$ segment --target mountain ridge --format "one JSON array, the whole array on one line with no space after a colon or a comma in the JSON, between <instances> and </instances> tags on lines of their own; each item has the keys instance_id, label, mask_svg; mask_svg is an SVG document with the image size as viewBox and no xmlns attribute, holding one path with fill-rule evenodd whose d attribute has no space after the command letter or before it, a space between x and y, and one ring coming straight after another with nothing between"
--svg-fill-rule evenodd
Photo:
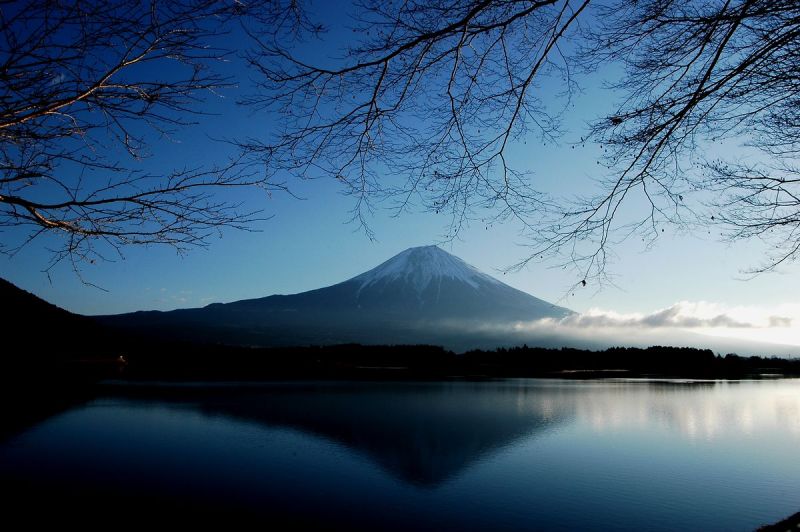
<instances>
[{"instance_id":1,"label":"mountain ridge","mask_svg":"<svg viewBox=\"0 0 800 532\"><path fill-rule=\"evenodd\" d=\"M406 249L373 268L339 283L289 295L278 294L226 303L213 303L202 308L237 307L256 307L263 304L287 302L302 308L322 302L342 311L354 303L358 309L375 311L378 307L389 313L417 312L419 317L443 319L475 318L484 321L528 321L545 317L559 318L574 314L571 310L547 302L508 285L435 246L421 246ZM486 296L495 296L493 317L490 312L477 313L475 294L464 297L464 291L478 290L481 306L487 306ZM459 304L445 308L450 300ZM395 298L387 302L385 298Z\"/></svg>"},{"instance_id":2,"label":"mountain ridge","mask_svg":"<svg viewBox=\"0 0 800 532\"><path fill-rule=\"evenodd\" d=\"M432 343L452 345L452 338L477 324L519 322L548 318L560 318L573 314L571 310L551 304L507 285L435 246L421 246L407 249L369 270L336 284L299 293L286 295L277 294L227 303L213 303L204 307L163 312L141 312L98 317L101 321L126 328L148 328L170 336L170 330L184 340L196 335L205 341L261 346L345 343ZM464 331L443 331L446 322L451 330L454 322L462 324Z\"/></svg>"}]
</instances>

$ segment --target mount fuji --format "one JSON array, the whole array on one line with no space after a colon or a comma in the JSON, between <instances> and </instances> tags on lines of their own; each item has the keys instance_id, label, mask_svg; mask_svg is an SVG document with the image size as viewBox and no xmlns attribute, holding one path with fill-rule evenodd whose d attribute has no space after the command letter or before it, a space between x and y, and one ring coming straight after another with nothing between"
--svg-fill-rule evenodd
<instances>
[{"instance_id":1,"label":"mount fuji","mask_svg":"<svg viewBox=\"0 0 800 532\"><path fill-rule=\"evenodd\" d=\"M565 317L574 313L504 284L434 245L407 249L374 268L343 282L327 287L291 295L277 295L228 303L215 303L202 308L176 310L167 312L151 311L100 317L107 324L180 340L208 341L228 344L266 346L349 343L397 344L432 343L465 348L478 345L470 338L487 325Z\"/></svg>"}]
</instances>

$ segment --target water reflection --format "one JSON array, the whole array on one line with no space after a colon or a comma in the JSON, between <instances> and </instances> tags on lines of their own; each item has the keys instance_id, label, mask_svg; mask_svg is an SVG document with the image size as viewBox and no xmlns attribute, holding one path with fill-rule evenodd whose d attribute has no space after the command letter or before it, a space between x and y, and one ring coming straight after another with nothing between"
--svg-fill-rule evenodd
<instances>
[{"instance_id":1,"label":"water reflection","mask_svg":"<svg viewBox=\"0 0 800 532\"><path fill-rule=\"evenodd\" d=\"M0 505L5 514L83 517L100 511L113 518L135 515L147 521L170 514L183 526L188 515L205 524L209 515L268 521L287 519L299 527L399 528L514 529L747 530L785 517L800 508L800 464L795 457L800 439L800 381L677 383L673 382L514 380L493 382L395 383L285 383L252 385L112 386L99 398L40 423L0 445L0 482L15 489ZM44 500L51 511L40 512Z\"/></svg>"},{"instance_id":2,"label":"water reflection","mask_svg":"<svg viewBox=\"0 0 800 532\"><path fill-rule=\"evenodd\" d=\"M336 442L366 456L395 477L409 483L422 486L435 486L455 475L483 457L522 438L533 437L563 422L567 413L558 408L552 397L537 388L514 383L317 383L313 384L293 384L237 388L216 387L212 389L182 388L179 393L174 389L149 389L144 396L149 400L195 409L212 416L225 416L255 422L270 427L288 427Z\"/></svg>"},{"instance_id":3,"label":"water reflection","mask_svg":"<svg viewBox=\"0 0 800 532\"><path fill-rule=\"evenodd\" d=\"M643 429L659 427L670 432L678 433L691 440L703 439L711 442L736 435L745 436L779 430L800 436L800 398L797 381L776 381L662 382L634 382L629 381L607 386L599 393L594 393L590 397L577 395L574 407L575 416L582 422L588 423L598 432L624 428L636 428Z\"/></svg>"},{"instance_id":4,"label":"water reflection","mask_svg":"<svg viewBox=\"0 0 800 532\"><path fill-rule=\"evenodd\" d=\"M800 396L797 381L768 382L689 382L607 381L597 382L516 380L490 383L297 383L251 386L115 389L117 397L134 396L174 407L194 409L210 416L226 416L271 427L287 427L337 443L364 455L398 479L419 486L436 486L486 457L522 439L531 440L568 424L590 427L595 433L662 430L689 440L702 439L711 442L720 439L778 432L800 437Z\"/></svg>"}]
</instances>

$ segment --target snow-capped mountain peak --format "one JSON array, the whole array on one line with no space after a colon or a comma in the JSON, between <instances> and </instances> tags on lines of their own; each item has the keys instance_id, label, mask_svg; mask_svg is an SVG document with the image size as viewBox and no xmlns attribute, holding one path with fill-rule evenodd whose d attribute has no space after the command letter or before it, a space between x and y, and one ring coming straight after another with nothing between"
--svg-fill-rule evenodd
<instances>
[{"instance_id":1,"label":"snow-capped mountain peak","mask_svg":"<svg viewBox=\"0 0 800 532\"><path fill-rule=\"evenodd\" d=\"M171 312L137 313L108 318L127 327L151 328L155 331L167 331L179 340L187 333L192 338L214 343L231 342L255 346L347 344L352 342L367 344L435 344L467 349L482 345L491 337L491 345L502 345L507 338L504 332L495 337L491 327L495 323L503 331L508 324L547 318L559 319L572 314L570 310L552 304L509 286L469 265L462 260L434 246L407 249L373 269L340 283L295 294L270 296Z\"/></svg>"},{"instance_id":2,"label":"snow-capped mountain peak","mask_svg":"<svg viewBox=\"0 0 800 532\"><path fill-rule=\"evenodd\" d=\"M359 283L361 289L380 282L401 280L407 283L418 293L424 291L433 280L449 279L463 282L475 288L484 283L502 284L498 280L481 272L459 258L444 251L435 245L410 248L398 254L376 267L351 279Z\"/></svg>"}]
</instances>

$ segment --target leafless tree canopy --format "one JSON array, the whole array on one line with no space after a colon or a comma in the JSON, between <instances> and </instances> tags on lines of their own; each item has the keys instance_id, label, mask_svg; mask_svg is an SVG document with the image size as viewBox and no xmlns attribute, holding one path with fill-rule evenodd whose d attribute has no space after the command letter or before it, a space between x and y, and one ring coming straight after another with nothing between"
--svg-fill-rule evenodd
<instances>
[{"instance_id":1,"label":"leafless tree canopy","mask_svg":"<svg viewBox=\"0 0 800 532\"><path fill-rule=\"evenodd\" d=\"M798 255L800 211L795 165L798 136L798 39L800 8L797 2L774 0L681 1L673 0L427 0L381 1L361 0L355 12L360 20L349 47L340 58L320 63L310 61L285 41L264 42L248 59L261 75L260 91L246 102L282 112L286 126L272 142L248 141L244 147L262 157L272 170L306 178L325 174L340 180L357 199L354 215L359 220L372 201L390 199L401 209L412 203L452 215L451 230L456 232L470 216L486 217L481 208L490 207L497 216L518 218L533 243L530 257L561 255L585 276L603 274L609 245L617 238L636 233L650 239L661 232L665 223L720 223L729 238L771 238L776 254L759 268L769 268ZM570 200L548 197L536 191L534 178L507 163L508 145L536 134L544 142L560 136L559 120L571 98L579 97L581 74L611 65L625 70L614 86L621 105L613 115L596 117L589 137L606 148L607 157L597 178L603 192ZM703 156L709 144L732 138L762 152L757 164L710 160ZM619 211L633 197L644 198L650 209L637 219L620 219ZM710 191L711 202L689 204L690 192Z\"/></svg>"},{"instance_id":2,"label":"leafless tree canopy","mask_svg":"<svg viewBox=\"0 0 800 532\"><path fill-rule=\"evenodd\" d=\"M797 125L800 91L800 3L789 1L748 0L708 2L649 1L636 3L632 11L606 12L598 31L596 57L608 60L623 58L628 72L616 87L626 96L617 114L595 125L595 133L612 148L610 163L617 173L610 192L599 204L600 212L591 211L590 224L601 220L606 232L608 214L623 200L628 190L637 187L666 201L653 201L654 218L671 219L684 201L684 191L699 189L712 193L707 221L719 222L730 239L763 237L775 251L754 268L759 272L798 256L800 217L796 166L800 137ZM701 157L710 144L730 138L736 139L761 155L749 162Z\"/></svg>"},{"instance_id":3,"label":"leafless tree canopy","mask_svg":"<svg viewBox=\"0 0 800 532\"><path fill-rule=\"evenodd\" d=\"M401 210L413 202L420 202L428 209L451 214L451 230L456 233L471 210L486 206L527 223L531 214L541 207L543 198L527 185L525 174L510 167L505 157L508 145L531 130L550 141L558 134L557 110L549 107L538 86L549 78L567 95L575 88L562 42L575 33L576 22L589 1L575 5L554 0L531 2L449 0L445 1L361 2L355 12L361 16L353 33L353 45L345 51L343 60L314 66L293 55L283 42L264 43L259 53L250 56L251 63L262 75L261 91L247 102L281 111L287 124L278 141L271 144L254 141L246 147L262 153L271 167L302 178L329 174L342 182L357 200L354 216L361 222L372 201L391 198Z\"/></svg>"},{"instance_id":4,"label":"leafless tree canopy","mask_svg":"<svg viewBox=\"0 0 800 532\"><path fill-rule=\"evenodd\" d=\"M219 198L219 188L269 184L234 160L220 162L218 167L168 169L153 176L138 169L136 162L149 155L154 143L167 141L173 132L191 125L206 99L233 86L233 81L220 75L217 66L234 52L219 46L226 34L245 18L274 34L306 27L287 2L268 2L248 10L237 2L201 0L77 2L32 1L0 3L0 225L7 228L2 251L10 252L43 234L55 235L61 246L53 250L53 263L68 259L76 266L132 244L169 244L180 250L202 244L222 227L249 228L257 216Z\"/></svg>"},{"instance_id":5,"label":"leafless tree canopy","mask_svg":"<svg viewBox=\"0 0 800 532\"><path fill-rule=\"evenodd\" d=\"M800 195L796 167L800 119L798 91L800 4L778 0L357 0L352 10L357 19L338 58L319 61L320 52L307 53L325 29L311 20L298 0L255 2L196 0L61 3L41 1L0 3L0 222L30 240L42 234L60 235L64 246L54 251L54 260L94 260L101 251L133 244L166 243L181 249L203 243L223 226L247 228L258 214L239 210L216 193L220 188L259 185L326 176L338 180L355 199L353 218L368 228L367 213L378 203L401 211L419 207L448 215L451 236L473 218L516 219L531 240L530 258L559 256L579 269L581 281L604 272L610 243L633 233L652 239L667 224L720 224L728 239L764 238L775 252L758 269L768 269L800 255ZM234 56L249 65L253 83L238 102L265 114L276 134L271 138L238 139L241 156L212 168L179 168L152 175L138 172L136 164L157 141L190 124L209 95L234 86L215 66ZM541 193L535 168L515 168L509 161L510 146L520 142L555 142L563 138L562 118L581 91L582 75L608 67L625 72L613 85L620 104L613 114L597 117L587 135L607 150L593 189L601 193L561 199ZM728 138L747 145L748 160L720 160L704 155L712 145ZM619 215L632 198L644 199L648 211L636 218ZM243 39L225 39L230 30Z\"/></svg>"}]
</instances>

